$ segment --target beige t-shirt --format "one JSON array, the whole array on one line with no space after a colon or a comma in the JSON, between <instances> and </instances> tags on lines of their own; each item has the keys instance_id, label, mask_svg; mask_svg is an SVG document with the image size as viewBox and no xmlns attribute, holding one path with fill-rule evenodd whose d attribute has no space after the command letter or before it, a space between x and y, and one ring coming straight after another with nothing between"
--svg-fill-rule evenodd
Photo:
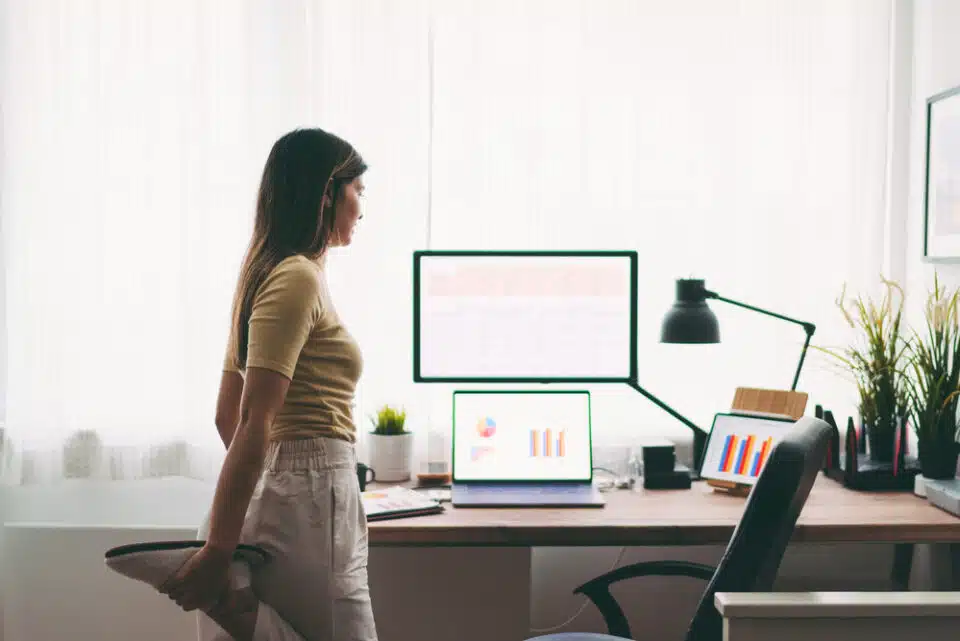
<instances>
[{"instance_id":1,"label":"beige t-shirt","mask_svg":"<svg viewBox=\"0 0 960 641\"><path fill-rule=\"evenodd\" d=\"M362 371L362 355L356 342L343 325L333 306L322 269L317 263L303 256L294 256L281 261L257 290L250 318L246 367L260 367L275 371L291 379L284 404L271 427L270 440L288 440L326 436L356 442L356 430L352 415L356 386ZM234 362L228 350L224 364L225 371L242 371Z\"/></svg>"}]
</instances>

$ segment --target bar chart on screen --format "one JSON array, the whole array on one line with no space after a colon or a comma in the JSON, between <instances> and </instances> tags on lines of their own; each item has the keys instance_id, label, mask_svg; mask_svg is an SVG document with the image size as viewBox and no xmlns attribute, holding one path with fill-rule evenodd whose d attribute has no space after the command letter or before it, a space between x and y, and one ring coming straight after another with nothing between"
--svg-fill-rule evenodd
<instances>
[{"instance_id":1,"label":"bar chart on screen","mask_svg":"<svg viewBox=\"0 0 960 641\"><path fill-rule=\"evenodd\" d=\"M589 393L578 390L547 392L521 390L495 391L463 390L454 393L454 422L453 473L455 482L479 481L589 480L591 476L591 422Z\"/></svg>"},{"instance_id":2,"label":"bar chart on screen","mask_svg":"<svg viewBox=\"0 0 960 641\"><path fill-rule=\"evenodd\" d=\"M566 429L555 430L550 428L542 429L531 429L529 435L530 444L529 455L532 458L563 458L566 454Z\"/></svg>"},{"instance_id":3,"label":"bar chart on screen","mask_svg":"<svg viewBox=\"0 0 960 641\"><path fill-rule=\"evenodd\" d=\"M794 423L793 419L725 413L720 413L715 416L700 467L700 474L704 479L751 485L755 483L774 454L778 442Z\"/></svg>"},{"instance_id":4,"label":"bar chart on screen","mask_svg":"<svg viewBox=\"0 0 960 641\"><path fill-rule=\"evenodd\" d=\"M755 435L746 435L728 434L724 439L722 451L717 468L717 472L747 476L753 478L758 477L773 445L773 437L768 437L762 440Z\"/></svg>"}]
</instances>

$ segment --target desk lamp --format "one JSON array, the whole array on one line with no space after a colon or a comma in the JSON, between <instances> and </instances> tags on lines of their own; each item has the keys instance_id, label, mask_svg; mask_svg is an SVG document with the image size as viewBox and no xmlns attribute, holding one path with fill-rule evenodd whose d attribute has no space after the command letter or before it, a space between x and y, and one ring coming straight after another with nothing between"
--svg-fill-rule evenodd
<instances>
[{"instance_id":1,"label":"desk lamp","mask_svg":"<svg viewBox=\"0 0 960 641\"><path fill-rule=\"evenodd\" d=\"M664 318L661 330L661 342L673 344L711 344L720 342L718 320L707 303L708 299L716 300L801 326L805 330L806 337L794 376L791 391L796 390L800 374L810 342L816 328L814 324L796 319L744 303L723 297L707 289L703 279L678 279L676 283L676 301ZM706 442L707 432L639 385L637 381L629 381L631 387L693 431L693 466L699 465Z\"/></svg>"},{"instance_id":2,"label":"desk lamp","mask_svg":"<svg viewBox=\"0 0 960 641\"><path fill-rule=\"evenodd\" d=\"M804 330L806 335L791 387L791 392L796 390L800 374L810 342L816 328L814 324L796 319L767 310L723 297L705 288L704 281L699 279L681 279L676 281L676 301L664 319L662 326L661 342L675 344L707 344L720 342L718 323L717 318L707 304L708 299L716 300L801 326Z\"/></svg>"}]
</instances>

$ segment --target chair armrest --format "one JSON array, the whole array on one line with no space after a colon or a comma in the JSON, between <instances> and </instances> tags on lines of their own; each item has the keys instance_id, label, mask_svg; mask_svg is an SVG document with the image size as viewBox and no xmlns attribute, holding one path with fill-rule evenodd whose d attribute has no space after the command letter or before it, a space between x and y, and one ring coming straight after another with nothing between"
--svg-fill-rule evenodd
<instances>
[{"instance_id":1,"label":"chair armrest","mask_svg":"<svg viewBox=\"0 0 960 641\"><path fill-rule=\"evenodd\" d=\"M627 639L631 639L631 632L624 612L612 595L609 589L612 584L627 579L645 576L684 576L709 581L715 573L715 568L703 564L681 561L651 561L631 564L612 571L591 580L575 589L574 594L583 594L591 600L603 616L610 635Z\"/></svg>"},{"instance_id":2,"label":"chair armrest","mask_svg":"<svg viewBox=\"0 0 960 641\"><path fill-rule=\"evenodd\" d=\"M718 611L725 619L744 618L775 618L786 619L809 618L868 618L891 617L960 617L960 592L918 592L905 591L901 592L787 592L755 593L749 592L733 593L717 592L714 600Z\"/></svg>"}]
</instances>

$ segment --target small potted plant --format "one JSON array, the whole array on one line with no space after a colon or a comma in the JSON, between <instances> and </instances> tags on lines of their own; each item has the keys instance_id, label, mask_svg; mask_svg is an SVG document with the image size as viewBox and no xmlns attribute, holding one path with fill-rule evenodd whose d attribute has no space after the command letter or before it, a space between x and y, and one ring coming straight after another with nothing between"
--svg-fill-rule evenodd
<instances>
[{"instance_id":1,"label":"small potted plant","mask_svg":"<svg viewBox=\"0 0 960 641\"><path fill-rule=\"evenodd\" d=\"M939 280L935 277L933 290L928 296L925 312L925 329L923 334L917 333L910 345L912 376L910 380L910 418L918 438L919 459L922 475L930 479L951 479L955 477L960 449L957 443L957 415L960 387L960 316L957 311L960 300L960 289L948 294L940 285Z\"/></svg>"},{"instance_id":2,"label":"small potted plant","mask_svg":"<svg viewBox=\"0 0 960 641\"><path fill-rule=\"evenodd\" d=\"M885 293L879 304L872 299L859 297L852 300L847 299L845 288L836 302L849 326L859 332L854 344L840 350L823 350L838 360L853 378L859 391L858 408L861 423L866 429L870 455L876 461L889 462L893 460L896 429L907 417L909 401L907 373L910 359L907 342L902 333L902 321L904 298L901 288L896 283L884 279Z\"/></svg>"},{"instance_id":3,"label":"small potted plant","mask_svg":"<svg viewBox=\"0 0 960 641\"><path fill-rule=\"evenodd\" d=\"M370 466L373 470L378 481L394 482L409 480L411 473L413 434L406 429L406 411L384 404L371 419L373 429L370 435Z\"/></svg>"}]
</instances>

